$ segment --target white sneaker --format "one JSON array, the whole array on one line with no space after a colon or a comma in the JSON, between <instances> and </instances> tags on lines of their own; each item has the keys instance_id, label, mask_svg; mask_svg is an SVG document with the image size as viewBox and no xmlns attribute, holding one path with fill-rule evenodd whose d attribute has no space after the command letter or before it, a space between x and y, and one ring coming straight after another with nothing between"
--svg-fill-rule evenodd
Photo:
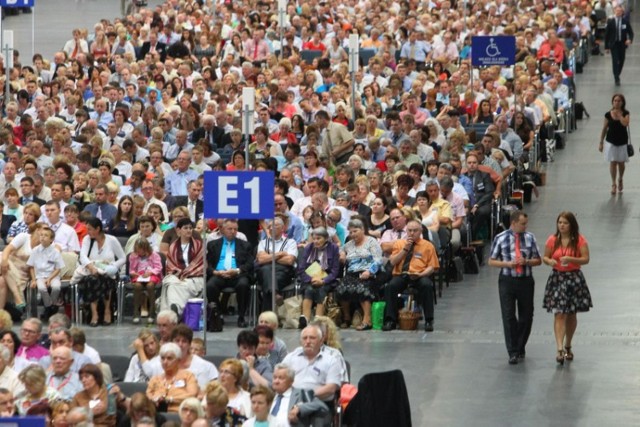
<instances>
[{"instance_id":1,"label":"white sneaker","mask_svg":"<svg viewBox=\"0 0 640 427\"><path fill-rule=\"evenodd\" d=\"M133 320L133 324L139 324L140 322L140 318L138 317L134 317Z\"/></svg>"}]
</instances>

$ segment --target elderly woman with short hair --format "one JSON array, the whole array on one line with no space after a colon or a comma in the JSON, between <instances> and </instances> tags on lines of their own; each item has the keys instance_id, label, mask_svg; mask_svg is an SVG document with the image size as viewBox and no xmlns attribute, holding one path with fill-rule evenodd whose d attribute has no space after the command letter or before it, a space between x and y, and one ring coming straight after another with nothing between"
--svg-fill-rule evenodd
<instances>
[{"instance_id":1,"label":"elderly woman with short hair","mask_svg":"<svg viewBox=\"0 0 640 427\"><path fill-rule=\"evenodd\" d=\"M350 239L340 251L340 261L346 265L346 272L342 281L336 288L336 295L342 306L344 321L342 326L348 327L350 317L350 302L357 302L361 305L363 312L363 322L357 329L361 331L372 329L371 312L371 303L376 299L376 275L382 263L382 250L376 238L367 235L365 226L362 221L355 219L350 221L348 226Z\"/></svg>"},{"instance_id":2,"label":"elderly woman with short hair","mask_svg":"<svg viewBox=\"0 0 640 427\"><path fill-rule=\"evenodd\" d=\"M76 394L73 398L71 404L71 408L81 407L90 410L93 416L93 425L97 427L102 426L109 427L115 425L116 419L116 408L109 408L109 393L107 389L101 369L97 366L93 364L88 364L79 369L79 377L84 389Z\"/></svg>"},{"instance_id":3,"label":"elderly woman with short hair","mask_svg":"<svg viewBox=\"0 0 640 427\"><path fill-rule=\"evenodd\" d=\"M182 353L179 346L174 343L165 343L160 350L160 356L162 368L164 373L160 375L153 376L149 382L146 393L148 398L152 400L161 412L177 412L181 403L186 399L190 397L196 397L199 389L196 377L191 371L180 369L180 361L182 357Z\"/></svg>"},{"instance_id":4,"label":"elderly woman with short hair","mask_svg":"<svg viewBox=\"0 0 640 427\"><path fill-rule=\"evenodd\" d=\"M191 397L184 400L180 405L178 413L181 421L181 427L190 427L196 419L204 418L205 414L201 401L194 397Z\"/></svg>"},{"instance_id":5,"label":"elderly woman with short hair","mask_svg":"<svg viewBox=\"0 0 640 427\"><path fill-rule=\"evenodd\" d=\"M339 247L329 239L329 234L326 228L322 227L318 227L311 230L312 242L305 247L301 260L298 266L298 275L304 287L304 295L302 312L299 328L304 328L311 316L311 310L314 303L316 304L316 315L324 315L324 309L323 302L328 293L332 290L335 285L339 271L340 266L339 253ZM311 277L307 271L313 264Z\"/></svg>"}]
</instances>

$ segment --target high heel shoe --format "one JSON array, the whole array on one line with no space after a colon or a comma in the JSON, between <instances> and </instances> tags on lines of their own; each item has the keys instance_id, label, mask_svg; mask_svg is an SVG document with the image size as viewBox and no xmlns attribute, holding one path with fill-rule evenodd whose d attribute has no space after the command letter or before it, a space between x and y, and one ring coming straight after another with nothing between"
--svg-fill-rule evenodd
<instances>
[{"instance_id":1,"label":"high heel shoe","mask_svg":"<svg viewBox=\"0 0 640 427\"><path fill-rule=\"evenodd\" d=\"M557 352L556 361L559 365L563 365L564 364L565 356L564 350L560 349Z\"/></svg>"},{"instance_id":2,"label":"high heel shoe","mask_svg":"<svg viewBox=\"0 0 640 427\"><path fill-rule=\"evenodd\" d=\"M611 194L614 195L616 194L616 184L612 184L611 190Z\"/></svg>"},{"instance_id":3,"label":"high heel shoe","mask_svg":"<svg viewBox=\"0 0 640 427\"><path fill-rule=\"evenodd\" d=\"M571 361L574 359L574 355L571 350L572 347L570 346L565 346L565 358L567 361Z\"/></svg>"},{"instance_id":4,"label":"high heel shoe","mask_svg":"<svg viewBox=\"0 0 640 427\"><path fill-rule=\"evenodd\" d=\"M618 181L618 193L622 193L623 191L623 181L624 180L620 179Z\"/></svg>"}]
</instances>

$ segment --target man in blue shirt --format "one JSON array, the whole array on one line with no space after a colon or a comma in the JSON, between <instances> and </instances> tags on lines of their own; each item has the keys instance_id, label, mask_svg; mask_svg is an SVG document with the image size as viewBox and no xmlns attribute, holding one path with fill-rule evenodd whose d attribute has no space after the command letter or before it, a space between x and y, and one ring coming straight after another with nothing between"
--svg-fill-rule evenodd
<instances>
[{"instance_id":1,"label":"man in blue shirt","mask_svg":"<svg viewBox=\"0 0 640 427\"><path fill-rule=\"evenodd\" d=\"M178 169L166 177L165 182L165 190L172 196L188 196L187 186L190 181L197 180L199 174L194 170L189 168L191 163L191 154L187 151L182 151L177 157Z\"/></svg>"},{"instance_id":2,"label":"man in blue shirt","mask_svg":"<svg viewBox=\"0 0 640 427\"><path fill-rule=\"evenodd\" d=\"M535 237L532 233L526 232L529 217L522 211L515 211L510 215L511 225L509 229L497 235L493 242L489 261L489 265L500 268L499 285L499 294L506 345L509 355L509 364L517 364L519 360L525 358L525 347L532 327L534 304L534 279L532 273L532 267L541 265L541 258ZM518 311L516 317L516 306Z\"/></svg>"},{"instance_id":3,"label":"man in blue shirt","mask_svg":"<svg viewBox=\"0 0 640 427\"><path fill-rule=\"evenodd\" d=\"M417 29L409 35L409 39L401 48L400 58L407 59L411 59L415 60L418 69L422 69L429 58L432 48L430 44L424 41L418 39L418 33L423 33Z\"/></svg>"},{"instance_id":4,"label":"man in blue shirt","mask_svg":"<svg viewBox=\"0 0 640 427\"><path fill-rule=\"evenodd\" d=\"M108 190L107 186L103 184L98 184L94 190L95 198L95 202L88 205L84 208L84 211L88 212L93 216L101 220L105 228L117 213L117 208L107 201Z\"/></svg>"}]
</instances>

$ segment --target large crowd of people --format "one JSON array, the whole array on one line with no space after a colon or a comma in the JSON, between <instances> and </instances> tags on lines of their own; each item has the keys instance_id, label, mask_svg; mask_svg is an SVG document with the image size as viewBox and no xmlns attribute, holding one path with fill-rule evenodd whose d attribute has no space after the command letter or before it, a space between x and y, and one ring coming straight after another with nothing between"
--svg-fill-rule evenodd
<instances>
[{"instance_id":1,"label":"large crowd of people","mask_svg":"<svg viewBox=\"0 0 640 427\"><path fill-rule=\"evenodd\" d=\"M279 16L276 2L253 0L247 2L168 0L158 7L143 7L136 2L127 16L71 30L72 38L50 59L36 53L29 62L15 53L0 135L0 200L2 204L0 306L5 308L0 357L0 412L7 414L47 414L54 425L107 424L160 425L165 413L179 413L183 425L237 425L254 416L244 425L290 425L310 415L328 419L338 390L348 377L335 328L373 329L372 304L384 300L383 331L397 329L403 300L397 296L410 288L426 332L435 330L435 274L456 274L455 256L472 244L483 263L483 249L502 222L494 207L513 199L525 176L538 176L541 162L553 161L553 147L572 120L576 58L571 52L581 39L592 44L598 10L613 19L615 9L609 1L548 3L541 0L458 2L332 1L290 2ZM117 282L126 274L134 291L133 324L157 322L159 337L144 328L134 343L135 351L125 381L149 383L146 392L127 396L109 380L109 371L60 311L65 299L60 285L67 280L78 289L92 328L113 323ZM203 173L211 170L275 172L275 218L261 221L204 218ZM230 290L237 300L238 356L215 366L200 357L204 350L189 328L179 322L190 299L205 295L225 313ZM279 306L294 282L301 287L301 347L290 353L274 333L278 325L271 289ZM475 68L470 64L472 36L516 36L516 65ZM11 331L10 317L21 318L30 292L41 294L43 316L23 321L19 336ZM242 134L242 91L247 87L255 88L255 135ZM359 35L359 67L352 75L349 68L349 34ZM245 331L250 304L260 306L264 325ZM337 325L324 317L329 296L338 303ZM50 345L41 346L42 322L48 323ZM276 284L272 283L272 263L275 259ZM251 294L254 282L262 292Z\"/></svg>"}]
</instances>

